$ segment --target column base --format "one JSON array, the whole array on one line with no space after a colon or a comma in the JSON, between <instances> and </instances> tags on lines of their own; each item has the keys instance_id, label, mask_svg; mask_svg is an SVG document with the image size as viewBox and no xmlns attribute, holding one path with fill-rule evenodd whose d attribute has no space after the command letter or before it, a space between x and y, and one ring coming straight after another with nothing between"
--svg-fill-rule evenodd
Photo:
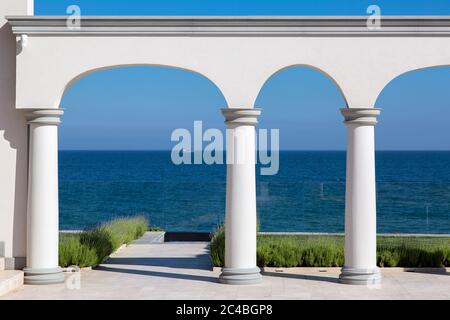
<instances>
[{"instance_id":1,"label":"column base","mask_svg":"<svg viewBox=\"0 0 450 320\"><path fill-rule=\"evenodd\" d=\"M65 279L62 269L59 267L55 268L47 268L43 269L35 268L23 268L24 274L24 284L37 285L64 283Z\"/></svg>"},{"instance_id":2,"label":"column base","mask_svg":"<svg viewBox=\"0 0 450 320\"><path fill-rule=\"evenodd\" d=\"M343 267L339 276L340 282L344 284L361 285L376 285L381 283L381 278L382 278L380 270L378 267L366 269L362 268L351 268Z\"/></svg>"},{"instance_id":3,"label":"column base","mask_svg":"<svg viewBox=\"0 0 450 320\"><path fill-rule=\"evenodd\" d=\"M234 268L223 268L219 280L220 282L225 284L240 285L244 285L257 284L262 282L261 270L257 267L253 268L248 268L244 269Z\"/></svg>"}]
</instances>

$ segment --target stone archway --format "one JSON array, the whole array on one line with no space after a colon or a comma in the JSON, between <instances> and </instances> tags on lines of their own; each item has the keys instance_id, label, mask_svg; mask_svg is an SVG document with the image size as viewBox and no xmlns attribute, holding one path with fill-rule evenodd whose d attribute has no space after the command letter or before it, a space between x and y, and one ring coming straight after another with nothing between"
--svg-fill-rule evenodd
<instances>
[{"instance_id":1,"label":"stone archway","mask_svg":"<svg viewBox=\"0 0 450 320\"><path fill-rule=\"evenodd\" d=\"M43 17L19 16L7 18L18 39L16 109L27 111L30 128L30 164L28 196L29 233L39 233L38 239L32 235L28 237L36 242L28 246L27 279L29 283L49 283L61 281L61 275L55 260L57 225L50 218L57 216L57 170L56 149L57 126L62 112L59 107L62 94L69 83L86 72L111 66L144 64L165 65L191 70L203 74L216 84L225 96L228 106L223 112L227 125L238 140L228 139L227 150L242 150L237 145L245 146L244 150L254 150L254 127L262 110L254 108L254 102L263 83L278 70L294 64L308 65L321 70L333 78L346 97L347 107L342 112L348 129L347 150L346 227L345 264L341 277L342 282L359 284L376 283L381 279L376 263L376 223L374 140L374 126L380 111L374 105L377 95L391 78L406 71L435 65L450 64L450 18L434 17L385 17L381 29L367 29L366 17L94 17L82 17L80 29L67 28L66 17ZM227 186L226 219L227 238L225 267L221 277L223 282L236 284L255 283L261 280L256 261L255 167L250 158L248 163L227 164ZM50 219L52 223L46 225L44 219Z\"/></svg>"}]
</instances>

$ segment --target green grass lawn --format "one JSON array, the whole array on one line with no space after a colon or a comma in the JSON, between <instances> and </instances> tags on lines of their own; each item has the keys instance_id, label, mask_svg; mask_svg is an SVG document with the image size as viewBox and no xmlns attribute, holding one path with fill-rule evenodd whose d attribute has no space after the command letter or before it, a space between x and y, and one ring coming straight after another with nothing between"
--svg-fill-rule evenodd
<instances>
[{"instance_id":1,"label":"green grass lawn","mask_svg":"<svg viewBox=\"0 0 450 320\"><path fill-rule=\"evenodd\" d=\"M142 216L116 219L101 225L91 230L87 230L77 234L68 234L64 233L60 234L59 245L59 265L62 267L67 267L72 265L76 265L80 267L86 267L95 265L100 263L108 256L123 244L127 244L143 235L147 230L149 224L147 219Z\"/></svg>"},{"instance_id":2,"label":"green grass lawn","mask_svg":"<svg viewBox=\"0 0 450 320\"><path fill-rule=\"evenodd\" d=\"M259 267L341 267L344 262L344 236L332 235L265 235L259 234L257 241L257 263ZM377 264L381 267L450 267L450 237L413 237L379 236L377 240ZM223 266L225 237L223 228L220 228L213 236L211 244L211 258L214 265L219 267Z\"/></svg>"}]
</instances>

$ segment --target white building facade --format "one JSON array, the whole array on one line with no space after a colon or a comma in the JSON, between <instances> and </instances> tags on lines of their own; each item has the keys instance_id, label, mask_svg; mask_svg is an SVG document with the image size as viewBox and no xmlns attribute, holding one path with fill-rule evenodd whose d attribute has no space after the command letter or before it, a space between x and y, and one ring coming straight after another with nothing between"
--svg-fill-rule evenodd
<instances>
[{"instance_id":1,"label":"white building facade","mask_svg":"<svg viewBox=\"0 0 450 320\"><path fill-rule=\"evenodd\" d=\"M123 66L146 65L174 67L198 73L212 81L224 95L228 106L217 106L217 112L222 112L227 126L248 150L254 150L254 129L262 111L254 103L262 86L274 74L287 67L299 65L314 68L331 78L342 93L346 103L341 110L347 130L347 165L345 219L345 265L340 276L342 283L359 284L379 283L381 277L376 262L376 206L374 132L380 110L374 105L378 95L391 80L406 72L437 66L450 65L450 17L381 17L381 28L368 28L367 17L81 17L80 28L68 27L67 17L33 17L31 1L2 0L0 9L0 253L8 259L10 268L24 268L26 283L54 283L64 280L58 264L58 183L57 134L63 111L60 101L68 87L83 76L99 70ZM250 158L248 163L227 164L226 213L226 261L220 280L225 283L236 284L258 283L262 278L256 264L256 207L254 162ZM240 152L234 139L229 139L227 148Z\"/></svg>"}]
</instances>

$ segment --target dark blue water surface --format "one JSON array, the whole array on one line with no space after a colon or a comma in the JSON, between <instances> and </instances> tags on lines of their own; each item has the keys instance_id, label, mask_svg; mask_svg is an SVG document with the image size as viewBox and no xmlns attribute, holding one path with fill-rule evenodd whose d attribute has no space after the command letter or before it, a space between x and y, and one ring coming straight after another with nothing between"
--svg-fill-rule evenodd
<instances>
[{"instance_id":1,"label":"dark blue water surface","mask_svg":"<svg viewBox=\"0 0 450 320\"><path fill-rule=\"evenodd\" d=\"M211 231L224 219L226 165L172 165L169 151L60 151L60 229L83 229L115 217L141 213L147 215L152 224L171 231ZM285 151L280 153L280 170L276 176L261 176L257 167L257 199L260 230L268 231L344 232L345 151ZM377 169L377 215L378 233L450 233L450 152L399 152L384 151L376 153Z\"/></svg>"}]
</instances>

